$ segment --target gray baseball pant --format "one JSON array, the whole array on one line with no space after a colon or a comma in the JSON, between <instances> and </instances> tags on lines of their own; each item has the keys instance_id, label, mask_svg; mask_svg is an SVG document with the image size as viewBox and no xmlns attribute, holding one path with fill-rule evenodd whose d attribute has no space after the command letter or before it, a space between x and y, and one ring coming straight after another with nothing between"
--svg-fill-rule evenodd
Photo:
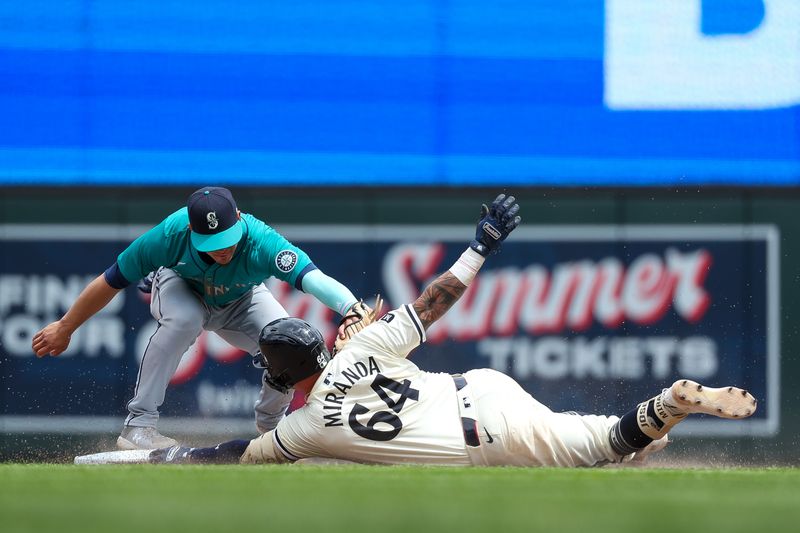
<instances>
[{"instance_id":1,"label":"gray baseball pant","mask_svg":"<svg viewBox=\"0 0 800 533\"><path fill-rule=\"evenodd\" d=\"M260 285L239 299L224 307L210 306L181 279L173 270L161 267L157 272L153 284L150 312L158 323L158 327L150 339L141 361L133 399L127 405L129 412L124 425L139 427L155 427L159 416L158 409L163 403L167 387L178 366L182 356L196 340L202 330L213 331L234 347L253 354L258 350L258 337L263 327L275 319L288 316L286 312L264 285ZM292 397L291 393L283 394L265 385L262 379L261 392L255 404L256 426L262 433L274 428L283 417Z\"/></svg>"}]
</instances>

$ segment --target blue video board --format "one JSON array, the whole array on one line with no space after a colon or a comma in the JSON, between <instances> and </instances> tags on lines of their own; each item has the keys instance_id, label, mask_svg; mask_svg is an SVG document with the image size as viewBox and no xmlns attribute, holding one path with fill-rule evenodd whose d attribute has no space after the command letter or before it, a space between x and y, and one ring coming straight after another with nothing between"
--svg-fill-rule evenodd
<instances>
[{"instance_id":1,"label":"blue video board","mask_svg":"<svg viewBox=\"0 0 800 533\"><path fill-rule=\"evenodd\" d=\"M210 182L244 185L421 185L450 186L525 185L800 185L800 3L795 0L545 1L410 0L396 3L241 0L234 3L211 0L70 1L27 0L0 4L0 184L178 185Z\"/></svg>"}]
</instances>

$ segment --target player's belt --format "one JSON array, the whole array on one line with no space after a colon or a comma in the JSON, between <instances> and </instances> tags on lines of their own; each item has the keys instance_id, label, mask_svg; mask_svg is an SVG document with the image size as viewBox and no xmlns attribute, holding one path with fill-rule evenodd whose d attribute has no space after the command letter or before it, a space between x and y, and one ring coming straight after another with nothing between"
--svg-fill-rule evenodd
<instances>
[{"instance_id":1,"label":"player's belt","mask_svg":"<svg viewBox=\"0 0 800 533\"><path fill-rule=\"evenodd\" d=\"M476 409L472 400L470 388L464 376L460 374L452 374L451 376L455 384L458 398L458 406L462 424L465 443L471 447L476 447L480 446L480 441L478 435Z\"/></svg>"}]
</instances>

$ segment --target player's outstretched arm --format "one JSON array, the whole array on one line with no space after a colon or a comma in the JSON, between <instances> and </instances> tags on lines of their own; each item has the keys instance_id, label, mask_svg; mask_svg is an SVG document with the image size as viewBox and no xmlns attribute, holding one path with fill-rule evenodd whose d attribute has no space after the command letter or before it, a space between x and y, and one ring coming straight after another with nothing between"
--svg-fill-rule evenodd
<instances>
[{"instance_id":1,"label":"player's outstretched arm","mask_svg":"<svg viewBox=\"0 0 800 533\"><path fill-rule=\"evenodd\" d=\"M437 278L425 289L420 297L412 304L425 329L427 329L447 312L464 293L487 257L499 251L502 243L507 237L520 223L519 206L513 197L500 194L489 207L482 205L481 213L476 230L476 235L470 246L449 270Z\"/></svg>"},{"instance_id":2,"label":"player's outstretched arm","mask_svg":"<svg viewBox=\"0 0 800 533\"><path fill-rule=\"evenodd\" d=\"M231 440L212 447L198 448L177 445L171 447L152 450L149 455L148 462L152 464L238 464L247 449L253 441L247 440Z\"/></svg>"},{"instance_id":3,"label":"player's outstretched arm","mask_svg":"<svg viewBox=\"0 0 800 533\"><path fill-rule=\"evenodd\" d=\"M155 464L233 464L237 463L248 464L283 463L288 461L274 446L272 430L251 440L234 440L225 442L212 447L199 448L179 446L180 445L154 450L149 455L147 462Z\"/></svg>"},{"instance_id":4,"label":"player's outstretched arm","mask_svg":"<svg viewBox=\"0 0 800 533\"><path fill-rule=\"evenodd\" d=\"M38 357L48 355L57 356L67 349L72 335L77 328L109 303L120 290L110 286L102 273L85 288L64 316L59 320L48 325L33 336L32 341L32 349Z\"/></svg>"},{"instance_id":5,"label":"player's outstretched arm","mask_svg":"<svg viewBox=\"0 0 800 533\"><path fill-rule=\"evenodd\" d=\"M434 280L431 284L427 286L423 293L413 304L414 309L426 330L435 322L445 314L467 289L467 285L458 280L449 270Z\"/></svg>"}]
</instances>

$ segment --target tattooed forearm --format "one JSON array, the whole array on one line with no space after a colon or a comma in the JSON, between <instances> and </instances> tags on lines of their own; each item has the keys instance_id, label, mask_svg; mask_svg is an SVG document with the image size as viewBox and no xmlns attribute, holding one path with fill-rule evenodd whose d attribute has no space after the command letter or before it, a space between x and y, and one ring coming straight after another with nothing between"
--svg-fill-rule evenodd
<instances>
[{"instance_id":1,"label":"tattooed forearm","mask_svg":"<svg viewBox=\"0 0 800 533\"><path fill-rule=\"evenodd\" d=\"M467 287L457 279L454 275L447 271L436 279L426 288L421 296L413 303L413 307L422 322L425 329L427 329L437 320L443 316L462 295L466 291Z\"/></svg>"}]
</instances>

